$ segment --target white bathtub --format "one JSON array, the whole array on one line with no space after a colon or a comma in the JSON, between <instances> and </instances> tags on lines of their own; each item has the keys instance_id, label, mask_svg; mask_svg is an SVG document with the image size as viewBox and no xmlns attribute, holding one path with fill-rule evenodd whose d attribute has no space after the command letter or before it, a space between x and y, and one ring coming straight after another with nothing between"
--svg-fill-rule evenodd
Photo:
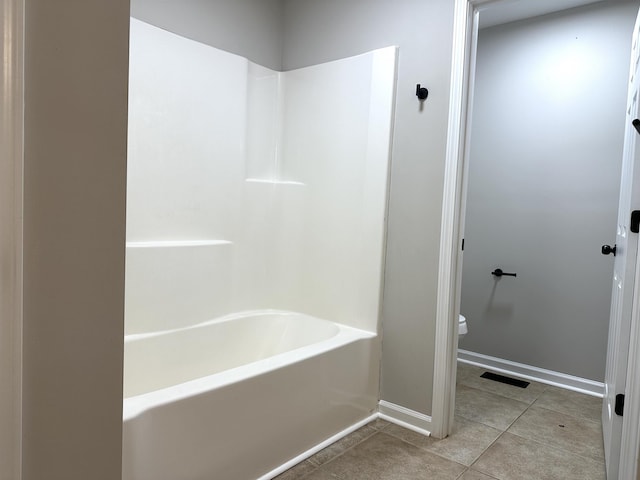
<instances>
[{"instance_id":1,"label":"white bathtub","mask_svg":"<svg viewBox=\"0 0 640 480\"><path fill-rule=\"evenodd\" d=\"M152 334L128 336L125 341L123 464L123 480L253 480L270 477L284 464L330 437L369 416L376 409L378 376L370 372L370 365L377 365L377 338L375 334L298 313L278 311L254 311L240 313L188 328Z\"/></svg>"}]
</instances>

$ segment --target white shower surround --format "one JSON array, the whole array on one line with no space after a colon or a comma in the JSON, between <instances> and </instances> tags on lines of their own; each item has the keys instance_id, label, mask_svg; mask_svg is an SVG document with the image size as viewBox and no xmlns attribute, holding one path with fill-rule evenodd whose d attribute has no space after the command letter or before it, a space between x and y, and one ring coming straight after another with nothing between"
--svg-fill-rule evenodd
<instances>
[{"instance_id":1,"label":"white shower surround","mask_svg":"<svg viewBox=\"0 0 640 480\"><path fill-rule=\"evenodd\" d=\"M257 435L254 451L242 456L254 460L234 474L233 478L256 478L257 471L265 475L367 417L377 408L380 352L379 330L390 150L397 48L390 47L350 58L287 72L275 72L244 59L131 19L130 105L125 330L129 340L168 330L176 340L199 324L217 323L221 318L242 318L245 311L287 311L304 326L309 316L321 319L341 331L360 332L348 341L341 335L330 341L321 335L312 343L295 350L279 369L229 380L236 368L177 383L181 401L153 403L158 393L177 388L162 383L155 392L140 391L125 401L125 465L160 464L165 446L153 442L146 432L190 418L194 403L205 402L204 410L214 421L228 421L247 437ZM279 417L277 428L291 435L275 447L271 414L284 407L297 415ZM248 340L236 335L228 339L248 363L255 356ZM249 407L256 422L240 426L238 422L248 411L237 407L246 394L258 400ZM227 474L207 462L208 450L201 450L195 464L206 463L214 476ZM213 448L225 441L210 427L207 445ZM129 352L125 356L125 379L134 367ZM277 329L264 329L264 340L278 337ZM131 455L140 444L150 445L139 458ZM194 470L185 467L184 479L200 478ZM194 385L209 384L209 393L189 389ZM128 415L134 402L144 415ZM265 360L243 367L259 371ZM174 351L193 348L176 341ZM263 327L268 315L254 318ZM349 365L348 381L344 383L344 365ZM136 474L125 478L140 480L147 477ZM216 383L223 375L224 385Z\"/></svg>"},{"instance_id":2,"label":"white shower surround","mask_svg":"<svg viewBox=\"0 0 640 480\"><path fill-rule=\"evenodd\" d=\"M373 332L378 331L396 53L394 46L346 59L286 72L275 72L244 59L132 19L131 38L129 157L128 173L126 334L184 327L237 311L273 308L307 313ZM202 294L169 295L175 288ZM202 283L215 286L203 292Z\"/></svg>"}]
</instances>

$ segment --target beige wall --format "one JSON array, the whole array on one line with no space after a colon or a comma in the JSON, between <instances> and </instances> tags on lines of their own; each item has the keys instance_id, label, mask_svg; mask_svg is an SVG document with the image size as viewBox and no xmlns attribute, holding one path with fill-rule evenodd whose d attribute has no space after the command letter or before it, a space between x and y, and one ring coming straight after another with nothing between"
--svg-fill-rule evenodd
<instances>
[{"instance_id":1,"label":"beige wall","mask_svg":"<svg viewBox=\"0 0 640 480\"><path fill-rule=\"evenodd\" d=\"M394 133L383 315L382 399L428 415L431 411L438 263L449 96L454 2L450 0L419 1L415 0L284 0L285 25L283 64L285 70L335 59L390 45L399 45L398 82ZM415 95L416 83L428 87L430 94L422 109Z\"/></svg>"},{"instance_id":2,"label":"beige wall","mask_svg":"<svg viewBox=\"0 0 640 480\"><path fill-rule=\"evenodd\" d=\"M129 0L26 0L24 236L24 309L23 480L112 480L120 478L121 446L122 375L127 99Z\"/></svg>"}]
</instances>

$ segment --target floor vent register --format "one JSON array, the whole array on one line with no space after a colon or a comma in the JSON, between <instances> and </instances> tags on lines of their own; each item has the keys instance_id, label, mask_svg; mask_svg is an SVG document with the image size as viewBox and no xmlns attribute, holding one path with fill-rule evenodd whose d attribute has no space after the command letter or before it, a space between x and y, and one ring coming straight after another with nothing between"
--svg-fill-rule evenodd
<instances>
[{"instance_id":1,"label":"floor vent register","mask_svg":"<svg viewBox=\"0 0 640 480\"><path fill-rule=\"evenodd\" d=\"M514 386L521 388L526 388L530 383L522 380L497 374L490 372L485 372L480 376L483 378Z\"/></svg>"}]
</instances>

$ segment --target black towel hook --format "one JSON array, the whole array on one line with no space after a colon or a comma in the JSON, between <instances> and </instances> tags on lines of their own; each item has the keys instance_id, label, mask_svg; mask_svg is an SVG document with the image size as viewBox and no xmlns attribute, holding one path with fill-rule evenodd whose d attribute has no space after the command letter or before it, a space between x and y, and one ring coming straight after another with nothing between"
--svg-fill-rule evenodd
<instances>
[{"instance_id":1,"label":"black towel hook","mask_svg":"<svg viewBox=\"0 0 640 480\"><path fill-rule=\"evenodd\" d=\"M421 87L421 85L417 83L416 90L416 96L417 96L419 100L423 101L427 98L429 93L427 88Z\"/></svg>"}]
</instances>

